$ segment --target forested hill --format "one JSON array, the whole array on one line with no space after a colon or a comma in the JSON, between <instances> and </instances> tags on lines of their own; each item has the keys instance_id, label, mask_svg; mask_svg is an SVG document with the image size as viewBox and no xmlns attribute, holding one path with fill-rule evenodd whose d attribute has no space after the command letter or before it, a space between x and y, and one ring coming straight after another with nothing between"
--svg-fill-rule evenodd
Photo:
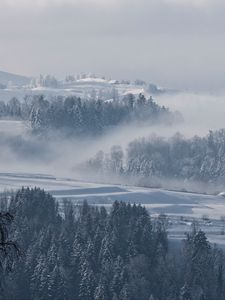
<instances>
[{"instance_id":1,"label":"forested hill","mask_svg":"<svg viewBox=\"0 0 225 300\"><path fill-rule=\"evenodd\" d=\"M170 112L167 108L159 106L151 97L147 100L141 93L137 98L130 94L119 100L83 100L74 96L68 97L55 97L54 99L48 100L41 96L26 97L23 102L19 102L16 98L11 99L7 104L0 102L0 117L4 118L7 117L21 119L29 121L31 127L33 132L40 133L48 132L50 130L61 130L76 135L87 135L100 134L109 129L121 125L133 123L153 125L157 123L166 124L170 124L182 120L181 114Z\"/></svg>"},{"instance_id":2,"label":"forested hill","mask_svg":"<svg viewBox=\"0 0 225 300\"><path fill-rule=\"evenodd\" d=\"M0 295L0 299L21 300L37 299L42 300L50 299L59 300L140 300L170 300L190 299L195 300L224 300L225 288L225 266L224 253L212 247L208 242L203 232L193 228L182 245L181 254L173 253L168 244L166 228L167 221L164 215L153 221L144 207L119 202L115 202L108 213L104 207L98 208L89 205L85 202L80 206L73 206L66 201L60 215L57 204L52 196L37 188L35 189L22 189L13 196L9 209L16 218L10 232L9 238L18 242L23 254L20 259L13 257L13 267L11 272L2 268L0 278L2 289ZM8 255L5 261L1 255L2 267L12 257Z\"/></svg>"}]
</instances>

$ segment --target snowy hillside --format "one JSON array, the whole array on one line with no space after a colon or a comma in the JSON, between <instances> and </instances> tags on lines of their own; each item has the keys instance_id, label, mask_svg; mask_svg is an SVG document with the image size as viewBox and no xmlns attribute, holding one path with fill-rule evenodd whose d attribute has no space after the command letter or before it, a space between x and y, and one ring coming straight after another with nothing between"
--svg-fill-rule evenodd
<instances>
[{"instance_id":1,"label":"snowy hillside","mask_svg":"<svg viewBox=\"0 0 225 300\"><path fill-rule=\"evenodd\" d=\"M134 81L126 80L115 80L86 75L84 78L79 76L69 76L64 80L59 80L50 75L41 76L35 79L31 79L26 77L3 72L0 72L0 96L3 101L9 101L12 97L16 97L21 100L26 95L35 95L42 94L48 97L59 96L68 96L73 95L87 99L100 99L107 100L119 98L131 93L135 95L142 94L149 98L150 95L163 94L170 91L156 87L156 85L139 80Z\"/></svg>"}]
</instances>

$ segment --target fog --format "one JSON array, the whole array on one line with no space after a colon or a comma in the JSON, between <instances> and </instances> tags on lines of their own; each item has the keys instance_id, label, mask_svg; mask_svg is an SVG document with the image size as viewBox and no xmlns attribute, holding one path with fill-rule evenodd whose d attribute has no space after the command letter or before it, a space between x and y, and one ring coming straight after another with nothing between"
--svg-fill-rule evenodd
<instances>
[{"instance_id":1,"label":"fog","mask_svg":"<svg viewBox=\"0 0 225 300\"><path fill-rule=\"evenodd\" d=\"M174 95L164 95L160 97L157 97L157 101L160 105L164 105L172 110L177 110L181 112L184 118L184 123L180 128L180 126L176 129L185 135L185 136L190 137L196 134L202 136L207 134L209 130L217 130L225 127L224 110L225 112L225 93L179 93Z\"/></svg>"},{"instance_id":2,"label":"fog","mask_svg":"<svg viewBox=\"0 0 225 300\"><path fill-rule=\"evenodd\" d=\"M153 135L168 138L178 132L189 139L195 135L203 136L207 134L209 130L216 130L221 128L225 128L224 114L225 108L225 96L222 94L207 94L182 93L178 94L167 94L156 97L155 101L160 104L170 108L171 111L181 111L184 121L170 126L166 125L153 125L155 126L131 124L124 126L120 126L114 130L108 131L102 136L89 138L68 138L56 131L48 134L48 137L40 137L31 134L28 124L17 121L0 121L0 149L1 153L0 162L2 172L14 172L41 173L50 174L61 177L69 177L76 178L80 176L77 166L89 159L95 156L96 153L101 150L108 153L113 145L121 145L125 151L130 142L141 137L148 137Z\"/></svg>"}]
</instances>

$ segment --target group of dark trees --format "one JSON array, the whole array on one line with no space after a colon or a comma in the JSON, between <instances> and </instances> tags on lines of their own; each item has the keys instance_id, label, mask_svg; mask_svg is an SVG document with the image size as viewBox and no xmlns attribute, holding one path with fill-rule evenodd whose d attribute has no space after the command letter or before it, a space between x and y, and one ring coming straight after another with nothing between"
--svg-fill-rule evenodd
<instances>
[{"instance_id":1,"label":"group of dark trees","mask_svg":"<svg viewBox=\"0 0 225 300\"><path fill-rule=\"evenodd\" d=\"M21 119L26 116L24 114L25 106L25 101L22 105L20 102L17 98L13 98L7 103L3 102L5 101L0 101L0 118L6 118Z\"/></svg>"},{"instance_id":2,"label":"group of dark trees","mask_svg":"<svg viewBox=\"0 0 225 300\"><path fill-rule=\"evenodd\" d=\"M73 206L67 201L59 208L53 197L39 189L23 188L13 196L9 208L10 213L15 216L14 225L10 232L10 238L17 241L20 247L22 255L18 258L14 258L12 271L1 273L2 289L0 295L0 299L21 300L37 299L42 300L50 299L59 300L67 299L82 300L140 300L220 300L225 299L225 266L224 253L210 245L203 231L195 229L188 234L180 250L173 253L168 242L166 227L165 216L152 220L144 207L116 201L108 212L104 207L99 208L89 205L85 202L81 205Z\"/></svg>"},{"instance_id":3,"label":"group of dark trees","mask_svg":"<svg viewBox=\"0 0 225 300\"><path fill-rule=\"evenodd\" d=\"M111 153L107 154L100 152L92 159L87 162L86 167L103 174L116 174L128 176L137 176L141 178L149 179L154 178L187 180L216 184L224 184L225 178L225 129L217 131L210 131L206 137L194 137L190 139L185 138L178 133L171 138L167 139L158 137L142 138L136 140L130 143L125 154L121 147L117 146L112 147Z\"/></svg>"},{"instance_id":4,"label":"group of dark trees","mask_svg":"<svg viewBox=\"0 0 225 300\"><path fill-rule=\"evenodd\" d=\"M42 133L51 130L64 130L69 133L77 135L89 134L99 134L110 128L113 128L119 125L133 122L153 124L160 121L169 124L181 116L177 114L173 114L167 109L156 104L151 97L147 100L141 93L136 99L131 93L120 100L116 101L111 100L107 101L99 100L82 100L76 96L66 97L58 97L48 100L41 96L35 96L27 97L21 102L14 98L7 103L0 102L0 117L12 117L29 121L31 127L34 132Z\"/></svg>"},{"instance_id":5,"label":"group of dark trees","mask_svg":"<svg viewBox=\"0 0 225 300\"><path fill-rule=\"evenodd\" d=\"M134 122L153 124L160 120L168 123L173 121L175 116L167 109L156 104L151 98L147 100L142 94L137 99L131 94L120 101L82 100L76 97L68 97L64 99L56 100L49 102L43 99L39 99L38 103L34 103L30 116L30 121L33 130L39 132L48 129L64 129L70 132L78 135L89 134L99 134L110 128L113 128L119 125Z\"/></svg>"},{"instance_id":6,"label":"group of dark trees","mask_svg":"<svg viewBox=\"0 0 225 300\"><path fill-rule=\"evenodd\" d=\"M18 247L17 243L9 238L9 228L14 220L14 216L7 212L0 212L0 273L2 277L2 271L5 270L9 271L11 267L13 262L13 257L18 256L20 253L19 247ZM0 290L2 287L2 283L0 279Z\"/></svg>"}]
</instances>

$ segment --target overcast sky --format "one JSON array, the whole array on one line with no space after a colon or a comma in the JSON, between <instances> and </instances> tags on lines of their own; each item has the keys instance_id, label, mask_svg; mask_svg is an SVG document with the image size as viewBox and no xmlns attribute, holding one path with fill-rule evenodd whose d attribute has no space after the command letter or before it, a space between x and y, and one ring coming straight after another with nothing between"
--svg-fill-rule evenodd
<instances>
[{"instance_id":1,"label":"overcast sky","mask_svg":"<svg viewBox=\"0 0 225 300\"><path fill-rule=\"evenodd\" d=\"M130 79L141 78L165 86L173 88L207 90L224 89L225 82L225 0L33 0L0 0L0 70L29 75L37 75L41 73L48 73L55 74L59 77L69 73L92 72L114 78L125 78Z\"/></svg>"}]
</instances>

